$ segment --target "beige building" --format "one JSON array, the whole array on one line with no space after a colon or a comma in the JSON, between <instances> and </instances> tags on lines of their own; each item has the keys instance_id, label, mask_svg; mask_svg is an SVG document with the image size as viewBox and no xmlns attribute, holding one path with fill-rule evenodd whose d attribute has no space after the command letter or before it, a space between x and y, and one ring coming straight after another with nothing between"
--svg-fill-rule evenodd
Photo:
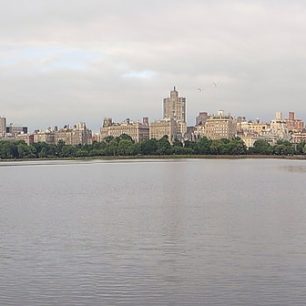
<instances>
[{"instance_id":1,"label":"beige building","mask_svg":"<svg viewBox=\"0 0 306 306\"><path fill-rule=\"evenodd\" d=\"M286 121L286 126L289 131L294 132L296 133L301 132L304 130L304 122L300 119L296 119L295 117L295 113L293 112L289 112L289 118L284 120Z\"/></svg>"},{"instance_id":2,"label":"beige building","mask_svg":"<svg viewBox=\"0 0 306 306\"><path fill-rule=\"evenodd\" d=\"M4 117L0 117L0 138L5 137L6 131L6 118Z\"/></svg>"},{"instance_id":3,"label":"beige building","mask_svg":"<svg viewBox=\"0 0 306 306\"><path fill-rule=\"evenodd\" d=\"M65 127L59 130L56 128L53 130L49 129L43 132L39 131L34 133L34 142L36 143L41 142L45 142L49 144L56 144L61 141L68 145L83 145L92 143L92 131L88 130L85 123L82 122L77 124L72 128L69 128L69 126L65 126Z\"/></svg>"},{"instance_id":4,"label":"beige building","mask_svg":"<svg viewBox=\"0 0 306 306\"><path fill-rule=\"evenodd\" d=\"M89 133L85 130L77 130L74 129L70 130L61 130L57 132L55 132L55 143L62 141L69 145L80 145L91 144L92 140L91 133Z\"/></svg>"},{"instance_id":5,"label":"beige building","mask_svg":"<svg viewBox=\"0 0 306 306\"><path fill-rule=\"evenodd\" d=\"M288 127L289 126L292 128L291 131L294 131L294 127L297 128L303 126L303 122L294 118L294 113L289 113L289 119L283 119L282 112L277 112L274 119L269 123L262 123L258 121L260 120L254 121L245 121L237 123L237 130L238 134L245 142L247 146L252 142L251 138L258 137L258 139L263 139L267 141L272 144L274 144L279 140L290 140L290 135Z\"/></svg>"},{"instance_id":6,"label":"beige building","mask_svg":"<svg viewBox=\"0 0 306 306\"><path fill-rule=\"evenodd\" d=\"M176 121L177 136L178 140L184 140L187 132L187 123L185 122L178 121L177 123Z\"/></svg>"},{"instance_id":7,"label":"beige building","mask_svg":"<svg viewBox=\"0 0 306 306\"><path fill-rule=\"evenodd\" d=\"M60 141L66 143L64 144L71 145L72 143L72 130L65 128L64 129L60 129L60 130L55 132L54 134L55 142L56 144L60 142Z\"/></svg>"},{"instance_id":8,"label":"beige building","mask_svg":"<svg viewBox=\"0 0 306 306\"><path fill-rule=\"evenodd\" d=\"M55 135L53 131L48 130L46 131L38 131L34 133L34 143L44 142L48 144L55 144Z\"/></svg>"},{"instance_id":9,"label":"beige building","mask_svg":"<svg viewBox=\"0 0 306 306\"><path fill-rule=\"evenodd\" d=\"M212 116L208 119L207 120L203 129L202 130L203 135L201 136L205 136L210 139L223 139L221 138L231 139L235 137L237 133L237 123L235 119L231 116L230 115L226 116L225 116L223 111L219 111L217 115Z\"/></svg>"},{"instance_id":10,"label":"beige building","mask_svg":"<svg viewBox=\"0 0 306 306\"><path fill-rule=\"evenodd\" d=\"M162 120L156 121L150 124L150 139L154 139L158 140L162 138L163 136L167 136L169 141L172 142L176 139L178 138L177 126L177 122L173 119L166 119Z\"/></svg>"},{"instance_id":11,"label":"beige building","mask_svg":"<svg viewBox=\"0 0 306 306\"><path fill-rule=\"evenodd\" d=\"M269 130L270 126L270 125L266 123L262 123L258 121L245 121L237 123L237 131L242 132L256 133L260 135L265 133Z\"/></svg>"},{"instance_id":12,"label":"beige building","mask_svg":"<svg viewBox=\"0 0 306 306\"><path fill-rule=\"evenodd\" d=\"M205 136L205 124L207 123L195 126L195 129L194 134L196 139L200 138L204 136Z\"/></svg>"},{"instance_id":13,"label":"beige building","mask_svg":"<svg viewBox=\"0 0 306 306\"><path fill-rule=\"evenodd\" d=\"M69 145L80 145L91 144L92 142L92 134L91 130L88 130L85 123L84 122L80 122L75 125L72 129L68 127L68 126L62 129L58 130L55 131L55 143L62 141Z\"/></svg>"},{"instance_id":14,"label":"beige building","mask_svg":"<svg viewBox=\"0 0 306 306\"><path fill-rule=\"evenodd\" d=\"M175 137L181 140L183 140L186 133L187 133L186 112L186 98L182 97L179 97L178 91L177 91L175 87L173 88L175 89L170 92L170 96L166 98L164 98L163 103L163 119L166 120L174 120L176 123L176 128L177 134Z\"/></svg>"},{"instance_id":15,"label":"beige building","mask_svg":"<svg viewBox=\"0 0 306 306\"><path fill-rule=\"evenodd\" d=\"M182 97L179 97L178 90L177 92L175 87L174 86L174 90L170 92L170 97L165 98L163 101L163 118L166 119L172 119L176 121L186 122L186 98Z\"/></svg>"},{"instance_id":16,"label":"beige building","mask_svg":"<svg viewBox=\"0 0 306 306\"><path fill-rule=\"evenodd\" d=\"M300 132L298 133L293 133L291 136L291 142L294 143L299 143L306 142L306 133L304 132Z\"/></svg>"},{"instance_id":17,"label":"beige building","mask_svg":"<svg viewBox=\"0 0 306 306\"><path fill-rule=\"evenodd\" d=\"M34 143L34 135L32 134L19 134L15 136L15 139L18 140L24 141L25 143L29 145Z\"/></svg>"},{"instance_id":18,"label":"beige building","mask_svg":"<svg viewBox=\"0 0 306 306\"><path fill-rule=\"evenodd\" d=\"M99 133L94 133L92 136L92 140L93 144L95 142L101 142L101 134Z\"/></svg>"},{"instance_id":19,"label":"beige building","mask_svg":"<svg viewBox=\"0 0 306 306\"><path fill-rule=\"evenodd\" d=\"M200 112L196 118L196 126L206 125L205 124L206 122L209 117L209 114L206 112Z\"/></svg>"},{"instance_id":20,"label":"beige building","mask_svg":"<svg viewBox=\"0 0 306 306\"><path fill-rule=\"evenodd\" d=\"M271 130L271 134L275 137L279 139L289 139L289 132L287 126L286 120L283 119L282 114L281 112L277 112L274 120L271 121L270 126Z\"/></svg>"},{"instance_id":21,"label":"beige building","mask_svg":"<svg viewBox=\"0 0 306 306\"><path fill-rule=\"evenodd\" d=\"M135 142L140 142L149 139L149 127L148 118L144 117L142 123L138 122L133 122L128 119L121 123L113 123L111 118L108 118L104 119L103 127L101 128L100 133L100 139L102 140L108 136L117 137L121 136L123 134L129 135Z\"/></svg>"}]
</instances>

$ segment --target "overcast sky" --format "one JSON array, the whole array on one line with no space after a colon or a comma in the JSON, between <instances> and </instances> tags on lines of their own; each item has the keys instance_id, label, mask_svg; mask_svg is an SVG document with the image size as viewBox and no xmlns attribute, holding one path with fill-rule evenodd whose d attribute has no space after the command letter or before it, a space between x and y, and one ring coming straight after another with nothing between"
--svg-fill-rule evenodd
<instances>
[{"instance_id":1,"label":"overcast sky","mask_svg":"<svg viewBox=\"0 0 306 306\"><path fill-rule=\"evenodd\" d=\"M32 129L85 121L92 130L97 130L104 117L112 117L117 122L129 117L134 121L148 115L152 121L162 117L162 100L175 85L181 95L187 98L188 124L194 124L196 114L200 111L215 112L222 109L235 115L245 115L251 119L260 118L266 120L273 118L275 111L282 111L286 115L288 111L296 111L298 117L306 120L306 1L290 0L239 1L231 0L94 0L0 0L0 115L6 116L8 121L28 126Z\"/></svg>"}]
</instances>

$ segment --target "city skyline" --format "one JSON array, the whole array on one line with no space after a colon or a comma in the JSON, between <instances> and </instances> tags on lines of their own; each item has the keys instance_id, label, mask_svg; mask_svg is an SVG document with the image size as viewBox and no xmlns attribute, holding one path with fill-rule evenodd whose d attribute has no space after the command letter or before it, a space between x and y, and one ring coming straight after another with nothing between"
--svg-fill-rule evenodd
<instances>
[{"instance_id":1,"label":"city skyline","mask_svg":"<svg viewBox=\"0 0 306 306\"><path fill-rule=\"evenodd\" d=\"M306 68L304 64L306 51L306 4L302 1L190 1L157 1L153 3L133 0L127 3L120 1L70 1L66 2L29 0L25 3L4 2L0 14L0 50L1 114L17 123L28 125L31 129L82 121L97 130L105 116L112 116L117 122L128 116L137 120L146 115L154 120L159 118L162 107L160 102L166 92L175 85L188 100L187 117L188 124L193 124L196 114L200 111L214 112L221 108L237 115L244 115L250 118L268 120L273 117L275 111L280 110L285 113L295 110L301 118L306 118L306 112L303 107L306 95L304 83Z\"/></svg>"},{"instance_id":2,"label":"city skyline","mask_svg":"<svg viewBox=\"0 0 306 306\"><path fill-rule=\"evenodd\" d=\"M292 109L284 113L282 110L275 110L273 114L270 118L266 119L261 119L267 117L253 117L248 117L242 113L237 115L232 111L219 108L214 110L213 112L207 112L207 110L198 110L194 118L192 118L192 123L186 122L188 126L197 126L197 116L203 112L211 116L218 114L219 111L226 112L224 113L230 115L235 118L242 117L246 119L246 121L258 121L267 123L274 119L277 114L280 113L282 114L284 118L292 112L298 115L299 118L306 121L306 117L299 116L303 113ZM103 125L103 120L110 118L116 122L121 123L126 120L130 120L133 122L142 122L143 118L148 118L149 121L153 121L160 120L167 118L165 115L164 101L171 97L172 89L169 97L161 99L160 104L162 105L159 116L152 118L148 116L143 112L143 116L138 115L138 117L134 118L130 118L132 117L127 115L120 118L115 117L110 114L103 116L99 122L94 125L98 128L94 128L88 124L88 127L92 129L93 132L98 132ZM60 123L54 119L54 124L46 124L42 127L34 126L28 123L26 118L20 122L14 122L13 118L10 117L5 114L0 114L0 120L1 118L5 119L6 125L17 126L27 126L30 132L37 130L43 131L49 128L70 126L71 127L78 123L88 123L84 120L80 120L64 121ZM187 109L186 113L188 114L188 107L189 101L187 97L183 97L184 101L186 104L185 109ZM174 86L174 91L178 92L176 86Z\"/></svg>"}]
</instances>

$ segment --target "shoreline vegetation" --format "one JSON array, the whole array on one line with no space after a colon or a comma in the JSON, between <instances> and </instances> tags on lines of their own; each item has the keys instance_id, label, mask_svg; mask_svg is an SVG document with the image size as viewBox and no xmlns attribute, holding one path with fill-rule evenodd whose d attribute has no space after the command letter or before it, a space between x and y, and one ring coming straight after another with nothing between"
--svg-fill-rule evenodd
<instances>
[{"instance_id":1,"label":"shoreline vegetation","mask_svg":"<svg viewBox=\"0 0 306 306\"><path fill-rule=\"evenodd\" d=\"M306 155L234 155L188 155L153 155L139 155L137 156L103 156L81 157L75 157L35 158L2 159L0 159L0 163L27 162L33 162L64 161L86 162L97 161L125 161L158 160L172 160L195 159L204 159L227 160L235 160L258 159L267 159L290 160L306 160Z\"/></svg>"},{"instance_id":2,"label":"shoreline vegetation","mask_svg":"<svg viewBox=\"0 0 306 306\"><path fill-rule=\"evenodd\" d=\"M108 137L101 142L95 142L91 145L77 145L79 146L67 145L61 141L58 144L36 143L28 145L22 141L11 142L7 141L0 141L0 161L17 161L46 160L88 160L99 159L103 160L128 159L184 159L188 158L197 159L235 159L258 158L270 158L306 160L306 143L294 144L287 141L278 141L274 146L263 140L257 140L252 148L247 148L241 138L213 140L208 139L204 137L194 142L186 141L183 143L179 141L175 141L171 144L166 136L159 140L151 139L136 144L129 135L124 134L118 137Z\"/></svg>"}]
</instances>

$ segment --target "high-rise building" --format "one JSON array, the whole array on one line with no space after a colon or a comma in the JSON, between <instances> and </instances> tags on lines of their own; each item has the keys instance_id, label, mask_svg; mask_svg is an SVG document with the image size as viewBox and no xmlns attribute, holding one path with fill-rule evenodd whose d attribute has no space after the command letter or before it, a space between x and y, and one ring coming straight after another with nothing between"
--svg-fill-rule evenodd
<instances>
[{"instance_id":1,"label":"high-rise building","mask_svg":"<svg viewBox=\"0 0 306 306\"><path fill-rule=\"evenodd\" d=\"M6 118L4 117L0 117L0 138L3 137L5 137L6 131Z\"/></svg>"},{"instance_id":2,"label":"high-rise building","mask_svg":"<svg viewBox=\"0 0 306 306\"><path fill-rule=\"evenodd\" d=\"M174 86L174 90L170 92L170 97L165 98L163 101L163 118L166 119L172 119L176 121L186 122L186 98L182 97L179 97L178 91L177 91L175 87Z\"/></svg>"}]
</instances>

